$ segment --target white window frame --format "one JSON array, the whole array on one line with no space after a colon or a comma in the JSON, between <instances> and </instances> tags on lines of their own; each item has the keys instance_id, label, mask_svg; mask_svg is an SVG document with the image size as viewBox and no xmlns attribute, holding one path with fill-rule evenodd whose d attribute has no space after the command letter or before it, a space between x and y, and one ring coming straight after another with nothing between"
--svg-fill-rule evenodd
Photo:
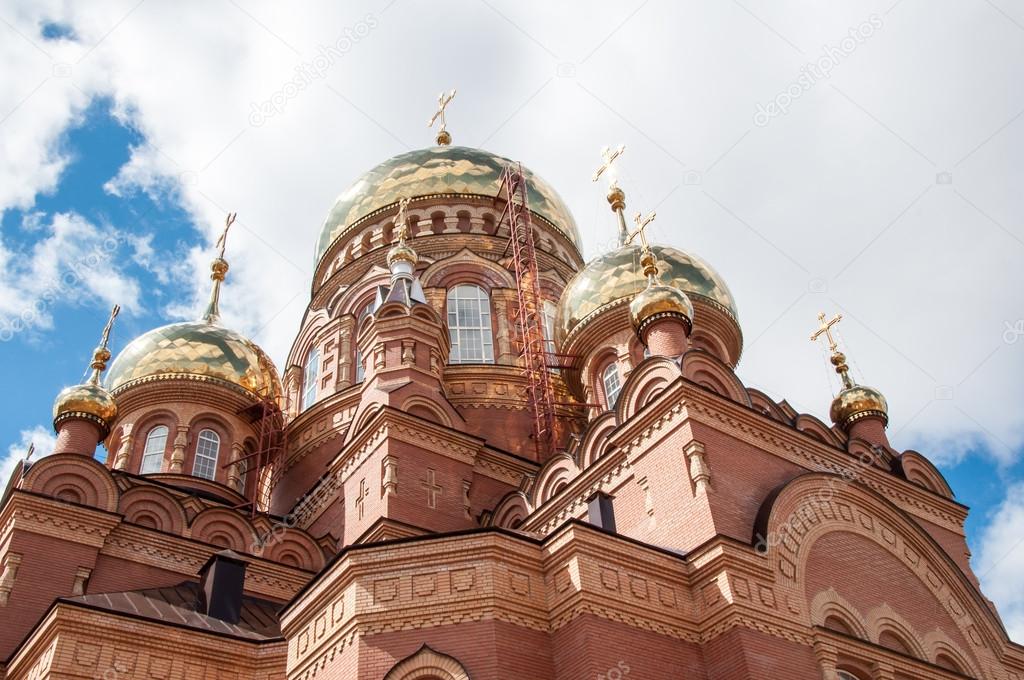
<instances>
[{"instance_id":1,"label":"white window frame","mask_svg":"<svg viewBox=\"0 0 1024 680\"><path fill-rule=\"evenodd\" d=\"M318 383L320 368L320 352L318 347L313 347L307 354L307 358L304 368L301 401L301 410L305 410L316 402L318 387Z\"/></svg>"},{"instance_id":2,"label":"white window frame","mask_svg":"<svg viewBox=\"0 0 1024 680\"><path fill-rule=\"evenodd\" d=\"M448 290L447 297L447 316L451 343L450 364L494 364L493 333L490 296L487 291L474 284L459 284ZM460 323L460 313L465 306L468 315L475 315L477 323ZM479 351L470 352L466 346L474 344L473 339L479 340Z\"/></svg>"},{"instance_id":3,"label":"white window frame","mask_svg":"<svg viewBox=\"0 0 1024 680\"><path fill-rule=\"evenodd\" d=\"M360 348L356 344L354 360L354 383L357 384L364 382L365 378L365 366ZM358 334L358 330L364 319L372 313L374 304L371 300L363 309L357 318L356 329L356 335Z\"/></svg>"},{"instance_id":4,"label":"white window frame","mask_svg":"<svg viewBox=\"0 0 1024 680\"><path fill-rule=\"evenodd\" d=\"M157 425L150 429L146 436L144 450L140 467L140 474L150 474L162 472L169 431L168 427L164 425Z\"/></svg>"},{"instance_id":5,"label":"white window frame","mask_svg":"<svg viewBox=\"0 0 1024 680\"><path fill-rule=\"evenodd\" d=\"M216 479L217 465L221 442L220 435L212 429L206 428L200 431L197 439L192 476L212 480Z\"/></svg>"},{"instance_id":6,"label":"white window frame","mask_svg":"<svg viewBox=\"0 0 1024 680\"><path fill-rule=\"evenodd\" d=\"M607 409L611 410L615 408L622 389L622 382L621 375L618 364L614 359L604 366L601 375Z\"/></svg>"}]
</instances>

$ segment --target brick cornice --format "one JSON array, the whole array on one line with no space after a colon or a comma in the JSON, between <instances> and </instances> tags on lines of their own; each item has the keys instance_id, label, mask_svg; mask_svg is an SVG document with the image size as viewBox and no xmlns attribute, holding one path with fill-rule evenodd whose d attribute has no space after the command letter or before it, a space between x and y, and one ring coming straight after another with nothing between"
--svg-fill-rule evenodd
<instances>
[{"instance_id":1,"label":"brick cornice","mask_svg":"<svg viewBox=\"0 0 1024 680\"><path fill-rule=\"evenodd\" d=\"M99 548L103 545L108 535L121 521L120 515L85 506L70 503L14 489L0 513L0 545L6 545L9 533L19 530L40 534Z\"/></svg>"}]
</instances>

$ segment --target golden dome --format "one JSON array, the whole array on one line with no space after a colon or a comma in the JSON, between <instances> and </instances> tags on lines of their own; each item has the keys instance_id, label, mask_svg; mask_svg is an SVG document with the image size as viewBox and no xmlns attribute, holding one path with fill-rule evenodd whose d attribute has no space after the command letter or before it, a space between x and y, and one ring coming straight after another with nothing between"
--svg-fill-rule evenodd
<instances>
[{"instance_id":1,"label":"golden dome","mask_svg":"<svg viewBox=\"0 0 1024 680\"><path fill-rule=\"evenodd\" d=\"M413 199L436 196L457 195L481 196L492 200L498 193L502 172L511 161L483 150L459 146L438 146L400 154L371 169L354 182L336 201L326 219L316 246L315 258L318 262L333 242L361 218L394 205L403 196ZM545 181L523 168L529 189L528 198L531 211L551 223L581 250L581 240L577 227L567 206L555 190Z\"/></svg>"},{"instance_id":2,"label":"golden dome","mask_svg":"<svg viewBox=\"0 0 1024 680\"><path fill-rule=\"evenodd\" d=\"M278 398L282 391L278 373L270 358L256 344L239 334L215 323L200 321L176 323L152 330L136 338L120 353L111 366L106 382L111 392L116 393L129 385L161 379L180 378L222 382L239 387L260 397Z\"/></svg>"},{"instance_id":3,"label":"golden dome","mask_svg":"<svg viewBox=\"0 0 1024 680\"><path fill-rule=\"evenodd\" d=\"M693 305L686 294L675 286L653 285L646 288L635 297L630 305L630 315L633 324L638 333L642 333L643 329L651 323L660 319L668 317L684 318L687 326L692 326L694 315Z\"/></svg>"},{"instance_id":4,"label":"golden dome","mask_svg":"<svg viewBox=\"0 0 1024 680\"><path fill-rule=\"evenodd\" d=\"M648 286L641 262L642 249L638 246L623 246L593 260L569 282L560 300L556 325L560 341L564 341L600 311L611 306L631 301ZM728 287L718 274L700 258L667 246L652 245L651 249L657 259L659 287L678 288L692 298L696 297L722 309L736 321L737 315L736 306Z\"/></svg>"},{"instance_id":5,"label":"golden dome","mask_svg":"<svg viewBox=\"0 0 1024 680\"><path fill-rule=\"evenodd\" d=\"M61 422L69 419L76 418L87 420L100 427L102 435L106 435L117 414L117 407L113 398L108 391L99 385L91 383L86 383L65 388L58 394L53 407L53 423L56 430Z\"/></svg>"},{"instance_id":6,"label":"golden dome","mask_svg":"<svg viewBox=\"0 0 1024 680\"><path fill-rule=\"evenodd\" d=\"M848 429L850 425L862 418L872 416L880 417L887 425L888 421L888 410L886 398L876 389L860 385L853 385L842 390L831 404L830 415L833 422L844 430Z\"/></svg>"},{"instance_id":7,"label":"golden dome","mask_svg":"<svg viewBox=\"0 0 1024 680\"><path fill-rule=\"evenodd\" d=\"M389 267L398 262L407 262L414 266L417 264L418 257L415 251L404 242L400 242L391 248L387 255L387 260Z\"/></svg>"}]
</instances>

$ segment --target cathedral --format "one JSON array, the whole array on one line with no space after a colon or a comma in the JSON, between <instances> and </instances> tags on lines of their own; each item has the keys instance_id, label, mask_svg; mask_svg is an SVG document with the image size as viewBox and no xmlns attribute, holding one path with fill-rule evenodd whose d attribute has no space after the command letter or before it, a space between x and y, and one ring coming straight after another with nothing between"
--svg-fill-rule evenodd
<instances>
[{"instance_id":1,"label":"cathedral","mask_svg":"<svg viewBox=\"0 0 1024 680\"><path fill-rule=\"evenodd\" d=\"M854 382L835 332L840 316L820 315L810 339L825 345L843 386L831 404L829 425L740 382L734 371L744 349L739 306L721 276L697 255L652 242L646 233L654 214L627 216L626 186L607 184L608 223L587 228L619 230L618 246L587 263L575 219L553 186L518 163L481 149L453 145L443 114L455 91L440 98L436 145L390 158L355 180L332 205L317 238L309 303L281 371L261 348L220 320L230 214L212 263L210 301L202 317L157 328L127 342L115 358L108 346L117 335L115 307L92 357L90 379L55 396L55 454L18 464L0 499L0 679L331 680L726 680L756 678L851 680L961 679L1024 680L1024 647L1012 642L971 568L964 528L967 511L925 454L895 449L887 438L888 406L881 390ZM622 147L605 151L595 182L610 178Z\"/></svg>"}]
</instances>

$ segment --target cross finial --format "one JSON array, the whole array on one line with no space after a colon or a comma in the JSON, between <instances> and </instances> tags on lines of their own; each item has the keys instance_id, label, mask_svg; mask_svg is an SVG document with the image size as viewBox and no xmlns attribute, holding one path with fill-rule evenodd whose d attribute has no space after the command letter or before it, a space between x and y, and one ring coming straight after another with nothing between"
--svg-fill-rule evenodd
<instances>
[{"instance_id":1,"label":"cross finial","mask_svg":"<svg viewBox=\"0 0 1024 680\"><path fill-rule=\"evenodd\" d=\"M223 259L225 252L227 235L230 228L235 221L238 213L230 213L226 216L225 225L221 233L216 242L215 246L218 251L218 257Z\"/></svg>"},{"instance_id":2,"label":"cross finial","mask_svg":"<svg viewBox=\"0 0 1024 680\"><path fill-rule=\"evenodd\" d=\"M116 304L112 307L110 314L102 332L100 344L95 348L90 366L92 372L88 382L94 385L99 385L100 375L106 368L106 362L110 359L111 354L108 348L109 337L115 320L120 311L120 306Z\"/></svg>"},{"instance_id":3,"label":"cross finial","mask_svg":"<svg viewBox=\"0 0 1024 680\"><path fill-rule=\"evenodd\" d=\"M407 208L411 201L408 197L401 197L398 202L399 209L395 221L398 232L397 238L399 243L404 243L408 237L409 233L407 221Z\"/></svg>"},{"instance_id":4,"label":"cross finial","mask_svg":"<svg viewBox=\"0 0 1024 680\"><path fill-rule=\"evenodd\" d=\"M106 324L103 330L101 337L100 347L106 348L108 344L111 331L115 320L119 314L121 309L119 305L115 304L112 308Z\"/></svg>"},{"instance_id":5,"label":"cross finial","mask_svg":"<svg viewBox=\"0 0 1024 680\"><path fill-rule=\"evenodd\" d=\"M656 219L656 212L653 211L645 217L639 212L635 216L634 221L638 227L628 234L625 244L630 245L638 236L640 240L642 250L649 251L650 247L646 237L646 228Z\"/></svg>"},{"instance_id":6,"label":"cross finial","mask_svg":"<svg viewBox=\"0 0 1024 680\"><path fill-rule=\"evenodd\" d=\"M606 146L602 149L601 154L603 162L594 173L592 177L592 181L596 182L605 172L610 170L614 161L623 154L626 148L623 143L618 148L613 150ZM609 182L610 186L616 186L617 182L616 178L612 177Z\"/></svg>"},{"instance_id":7,"label":"cross finial","mask_svg":"<svg viewBox=\"0 0 1024 680\"><path fill-rule=\"evenodd\" d=\"M438 109L428 121L427 126L432 128L435 122L440 121L440 125L438 131L436 140L439 145L446 145L451 143L451 136L446 129L446 108L454 98L457 90L453 88L448 94L442 92L438 97Z\"/></svg>"},{"instance_id":8,"label":"cross finial","mask_svg":"<svg viewBox=\"0 0 1024 680\"><path fill-rule=\"evenodd\" d=\"M830 320L826 321L826 314L820 311L818 318L820 326L810 336L811 341L816 341L820 336L825 335L828 342L830 351L834 353L837 349L838 345L832 334L832 327L839 323L842 319L842 314L837 314Z\"/></svg>"}]
</instances>

